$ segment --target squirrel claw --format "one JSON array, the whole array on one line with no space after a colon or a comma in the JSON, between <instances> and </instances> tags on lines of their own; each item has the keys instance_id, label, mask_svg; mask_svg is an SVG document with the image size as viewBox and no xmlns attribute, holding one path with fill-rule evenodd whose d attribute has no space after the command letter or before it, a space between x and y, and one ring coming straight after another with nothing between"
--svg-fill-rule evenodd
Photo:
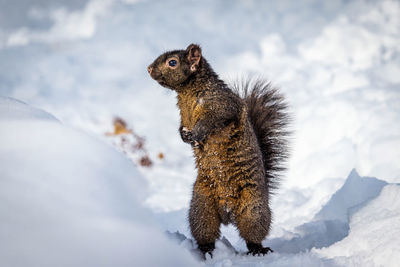
<instances>
[{"instance_id":1,"label":"squirrel claw","mask_svg":"<svg viewBox=\"0 0 400 267\"><path fill-rule=\"evenodd\" d=\"M192 141L191 144L193 148L200 148L201 146L201 144L197 141Z\"/></svg>"}]
</instances>

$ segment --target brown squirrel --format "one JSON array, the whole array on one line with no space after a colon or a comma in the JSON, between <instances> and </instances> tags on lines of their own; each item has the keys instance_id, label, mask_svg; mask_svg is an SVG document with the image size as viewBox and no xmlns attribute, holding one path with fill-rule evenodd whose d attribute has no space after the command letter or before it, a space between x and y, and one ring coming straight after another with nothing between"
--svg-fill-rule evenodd
<instances>
[{"instance_id":1,"label":"brown squirrel","mask_svg":"<svg viewBox=\"0 0 400 267\"><path fill-rule=\"evenodd\" d=\"M195 155L198 174L194 187L189 213L189 221L191 232L197 243L199 249L205 254L214 250L216 241L220 235L220 224L232 223L238 228L240 236L244 239L250 254L265 254L273 251L260 243L269 233L271 221L270 198L273 189L277 188L280 172L284 169L282 163L287 159L287 137L289 133L286 128L288 123L287 108L282 96L266 82L261 80L249 81L234 86L233 91L220 79L202 55L201 47L192 43L184 50L174 50L160 55L148 68L149 75L162 86L176 91L181 118L180 133L183 141L191 144ZM239 91L245 92L241 98Z\"/></svg>"}]
</instances>

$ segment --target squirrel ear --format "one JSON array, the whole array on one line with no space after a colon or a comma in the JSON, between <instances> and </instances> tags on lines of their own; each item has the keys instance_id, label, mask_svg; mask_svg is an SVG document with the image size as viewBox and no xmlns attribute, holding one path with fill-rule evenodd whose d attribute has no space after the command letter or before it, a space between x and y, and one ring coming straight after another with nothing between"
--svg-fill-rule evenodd
<instances>
[{"instance_id":1,"label":"squirrel ear","mask_svg":"<svg viewBox=\"0 0 400 267\"><path fill-rule=\"evenodd\" d=\"M201 57L201 49L199 45L195 44L192 44L188 46L186 50L189 63L190 63L190 70L193 72L197 70Z\"/></svg>"}]
</instances>

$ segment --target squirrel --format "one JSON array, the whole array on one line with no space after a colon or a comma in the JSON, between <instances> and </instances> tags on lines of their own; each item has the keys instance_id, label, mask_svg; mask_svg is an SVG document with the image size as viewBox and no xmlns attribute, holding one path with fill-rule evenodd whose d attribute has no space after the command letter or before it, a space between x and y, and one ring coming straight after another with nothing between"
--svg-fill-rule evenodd
<instances>
[{"instance_id":1,"label":"squirrel","mask_svg":"<svg viewBox=\"0 0 400 267\"><path fill-rule=\"evenodd\" d=\"M177 92L177 104L180 111L181 123L179 130L182 140L192 146L195 158L198 175L193 187L193 192L188 216L191 233L204 257L215 249L215 242L220 236L220 225L232 223L237 227L240 235L246 242L249 254L257 255L272 252L271 248L262 246L262 242L269 233L272 217L270 206L270 196L277 187L288 155L287 138L290 134L287 128L289 121L287 106L282 95L267 82L260 79L246 81L234 85L232 89L220 79L203 56L199 45L191 44L184 50L169 51L159 56L148 68L149 75L162 86Z\"/></svg>"}]
</instances>

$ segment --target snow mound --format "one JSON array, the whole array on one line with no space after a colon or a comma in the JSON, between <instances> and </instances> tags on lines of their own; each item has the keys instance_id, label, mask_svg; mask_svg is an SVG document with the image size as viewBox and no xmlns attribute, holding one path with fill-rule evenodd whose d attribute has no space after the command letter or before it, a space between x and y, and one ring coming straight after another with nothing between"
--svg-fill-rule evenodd
<instances>
[{"instance_id":1,"label":"snow mound","mask_svg":"<svg viewBox=\"0 0 400 267\"><path fill-rule=\"evenodd\" d=\"M0 97L0 187L0 266L195 266L196 263L188 252L171 243L156 226L147 210L140 203L146 197L147 187L146 182L129 160L109 146L84 134L68 128L59 123L53 116L12 99Z\"/></svg>"},{"instance_id":2,"label":"snow mound","mask_svg":"<svg viewBox=\"0 0 400 267\"><path fill-rule=\"evenodd\" d=\"M349 217L362 207L366 205L372 199L378 196L383 188L387 183L376 178L364 177L360 177L355 169L353 169L346 180L342 187L333 194L331 198L321 209L310 222L305 223L295 228L294 232L289 231L282 237L272 239L267 242L268 246L272 247L277 251L283 253L294 253L303 252L313 248L320 248L329 246L347 236L349 231Z\"/></svg>"},{"instance_id":3,"label":"snow mound","mask_svg":"<svg viewBox=\"0 0 400 267\"><path fill-rule=\"evenodd\" d=\"M378 197L374 199L367 205L363 207L351 217L349 236L331 246L320 250L314 250L319 254L328 258L335 258L339 264L347 266L399 266L398 257L400 250L400 241L399 237L400 231L400 186L392 184L385 186Z\"/></svg>"},{"instance_id":4,"label":"snow mound","mask_svg":"<svg viewBox=\"0 0 400 267\"><path fill-rule=\"evenodd\" d=\"M54 116L42 110L30 107L23 102L9 97L0 97L0 120L12 120L35 119L41 119L58 120Z\"/></svg>"},{"instance_id":5,"label":"snow mound","mask_svg":"<svg viewBox=\"0 0 400 267\"><path fill-rule=\"evenodd\" d=\"M354 213L357 209L361 207L363 203L378 196L383 187L388 184L387 182L371 177L363 177L362 179L354 168L343 186L333 195L329 201L320 211L316 216L316 219L331 220L337 220L348 223L350 213Z\"/></svg>"}]
</instances>

